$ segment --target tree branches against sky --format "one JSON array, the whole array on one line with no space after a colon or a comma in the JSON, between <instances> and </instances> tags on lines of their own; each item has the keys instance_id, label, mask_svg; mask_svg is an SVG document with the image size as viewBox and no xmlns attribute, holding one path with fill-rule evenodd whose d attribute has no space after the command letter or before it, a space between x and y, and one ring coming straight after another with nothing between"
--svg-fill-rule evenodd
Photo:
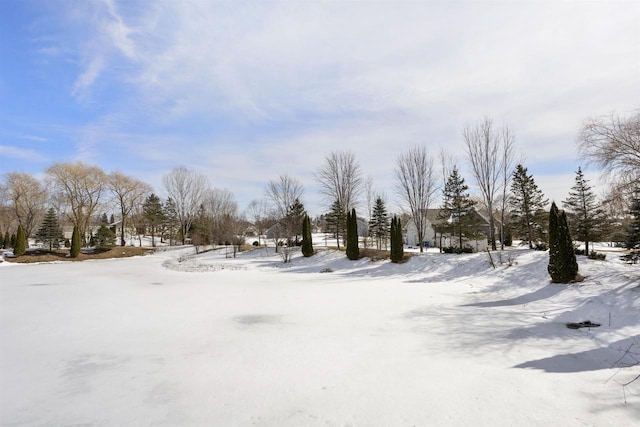
<instances>
[{"instance_id":1,"label":"tree branches against sky","mask_svg":"<svg viewBox=\"0 0 640 427\"><path fill-rule=\"evenodd\" d=\"M487 115L514 128L528 164L542 185L565 173L569 189L576 162L575 136L584 118L612 112L625 113L634 109L640 94L637 23L640 16L640 3L624 1L596 2L284 2L129 1L105 0L80 2L0 1L1 70L0 75L0 112L2 172L15 170L40 173L52 161L82 160L137 175L159 189L161 176L181 163L208 174L213 185L233 190L243 204L262 192L265 178L286 172L312 187L314 170L328 152L349 149L357 155L365 173L383 190L393 184L393 167L383 160L397 157L397 147L429 143L432 153L443 147L463 153L462 127Z\"/></svg>"}]
</instances>

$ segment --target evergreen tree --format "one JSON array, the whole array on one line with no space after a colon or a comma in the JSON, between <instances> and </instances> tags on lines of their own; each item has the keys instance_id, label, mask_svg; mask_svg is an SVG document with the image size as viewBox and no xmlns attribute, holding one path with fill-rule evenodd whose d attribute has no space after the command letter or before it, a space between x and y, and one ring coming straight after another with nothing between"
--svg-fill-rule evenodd
<instances>
[{"instance_id":1,"label":"evergreen tree","mask_svg":"<svg viewBox=\"0 0 640 427\"><path fill-rule=\"evenodd\" d=\"M538 187L532 175L529 175L527 169L520 164L518 164L514 172L511 187L511 192L509 202L511 209L511 227L514 233L528 242L530 249L533 249L533 242L539 240L543 240L544 230L544 206L548 203L548 199L545 199L543 193Z\"/></svg>"},{"instance_id":2,"label":"evergreen tree","mask_svg":"<svg viewBox=\"0 0 640 427\"><path fill-rule=\"evenodd\" d=\"M103 225L108 225L109 223L108 218L106 213L102 213L101 217L100 218L100 224Z\"/></svg>"},{"instance_id":3,"label":"evergreen tree","mask_svg":"<svg viewBox=\"0 0 640 427\"><path fill-rule=\"evenodd\" d=\"M165 203L163 207L163 228L167 231L170 241L171 245L175 244L176 233L180 225L175 202L170 198L168 198Z\"/></svg>"},{"instance_id":4,"label":"evergreen tree","mask_svg":"<svg viewBox=\"0 0 640 427\"><path fill-rule=\"evenodd\" d=\"M559 211L554 201L552 204L549 216L549 258L548 271L554 283L567 283L577 278L578 266L565 212Z\"/></svg>"},{"instance_id":5,"label":"evergreen tree","mask_svg":"<svg viewBox=\"0 0 640 427\"><path fill-rule=\"evenodd\" d=\"M16 243L16 234L14 233L12 233L10 239L10 243L11 243L10 247L13 248L15 247Z\"/></svg>"},{"instance_id":6,"label":"evergreen tree","mask_svg":"<svg viewBox=\"0 0 640 427\"><path fill-rule=\"evenodd\" d=\"M355 208L353 208L351 212L347 214L347 237L346 252L348 259L353 260L359 259L358 234L357 218Z\"/></svg>"},{"instance_id":7,"label":"evergreen tree","mask_svg":"<svg viewBox=\"0 0 640 427\"><path fill-rule=\"evenodd\" d=\"M346 213L342 206L340 205L339 201L336 201L332 204L330 212L326 214L327 231L335 236L337 243L338 250L340 248L340 238L345 235L346 219Z\"/></svg>"},{"instance_id":8,"label":"evergreen tree","mask_svg":"<svg viewBox=\"0 0 640 427\"><path fill-rule=\"evenodd\" d=\"M443 191L443 201L439 215L440 219L447 221L447 228L451 231L453 235L457 235L459 242L459 249L462 250L464 230L471 224L472 219L469 214L475 203L470 197L468 192L469 187L465 184L465 180L459 174L455 165L445 184Z\"/></svg>"},{"instance_id":9,"label":"evergreen tree","mask_svg":"<svg viewBox=\"0 0 640 427\"><path fill-rule=\"evenodd\" d=\"M99 228L94 237L94 244L97 250L107 250L113 248L115 245L115 235L107 226L103 224Z\"/></svg>"},{"instance_id":10,"label":"evergreen tree","mask_svg":"<svg viewBox=\"0 0 640 427\"><path fill-rule=\"evenodd\" d=\"M5 241L4 236L1 232L0 234L0 248L5 248Z\"/></svg>"},{"instance_id":11,"label":"evergreen tree","mask_svg":"<svg viewBox=\"0 0 640 427\"><path fill-rule=\"evenodd\" d=\"M585 242L585 255L589 255L589 243L601 236L604 219L604 211L598 202L596 196L584 176L580 167L576 173L575 183L571 190L567 199L563 202L568 218L573 237Z\"/></svg>"},{"instance_id":12,"label":"evergreen tree","mask_svg":"<svg viewBox=\"0 0 640 427\"><path fill-rule=\"evenodd\" d=\"M15 256L19 256L23 255L26 251L27 245L27 239L24 230L19 223L16 237L16 241L13 247L13 252Z\"/></svg>"},{"instance_id":13,"label":"evergreen tree","mask_svg":"<svg viewBox=\"0 0 640 427\"><path fill-rule=\"evenodd\" d=\"M287 231L287 239L291 241L291 236L296 245L299 244L299 237L302 232L302 226L303 222L306 212L303 204L296 198L293 204L289 207L287 211L285 220Z\"/></svg>"},{"instance_id":14,"label":"evergreen tree","mask_svg":"<svg viewBox=\"0 0 640 427\"><path fill-rule=\"evenodd\" d=\"M73 258L77 257L80 254L81 250L81 246L80 235L79 230L77 226L74 226L72 236L70 252L70 257Z\"/></svg>"},{"instance_id":15,"label":"evergreen tree","mask_svg":"<svg viewBox=\"0 0 640 427\"><path fill-rule=\"evenodd\" d=\"M631 208L629 212L631 219L625 240L625 247L631 250L640 249L640 187L635 192L635 193L631 201Z\"/></svg>"},{"instance_id":16,"label":"evergreen tree","mask_svg":"<svg viewBox=\"0 0 640 427\"><path fill-rule=\"evenodd\" d=\"M302 250L303 256L308 257L312 256L314 252L313 248L311 228L311 221L308 215L305 214L302 227Z\"/></svg>"},{"instance_id":17,"label":"evergreen tree","mask_svg":"<svg viewBox=\"0 0 640 427\"><path fill-rule=\"evenodd\" d=\"M63 232L54 209L50 208L47 212L41 226L37 232L35 237L37 242L41 242L49 245L49 250L60 247L60 241L64 240Z\"/></svg>"},{"instance_id":18,"label":"evergreen tree","mask_svg":"<svg viewBox=\"0 0 640 427\"><path fill-rule=\"evenodd\" d=\"M384 241L386 247L386 242L389 232L389 221L384 202L381 197L377 197L373 208L372 217L369 222L369 227L373 237L375 237L378 250L382 249L382 242Z\"/></svg>"},{"instance_id":19,"label":"evergreen tree","mask_svg":"<svg viewBox=\"0 0 640 427\"><path fill-rule=\"evenodd\" d=\"M9 233L7 229L4 234L3 243L4 241L3 246L4 249L9 249L7 248L11 247L11 238Z\"/></svg>"},{"instance_id":20,"label":"evergreen tree","mask_svg":"<svg viewBox=\"0 0 640 427\"><path fill-rule=\"evenodd\" d=\"M152 239L152 246L155 247L155 234L159 229L164 220L164 214L162 205L159 197L152 193L147 197L143 203L143 215L147 229L151 235Z\"/></svg>"},{"instance_id":21,"label":"evergreen tree","mask_svg":"<svg viewBox=\"0 0 640 427\"><path fill-rule=\"evenodd\" d=\"M395 216L392 218L390 231L391 245L390 258L392 262L397 263L401 262L403 260L404 254L402 234L402 229L401 220Z\"/></svg>"}]
</instances>

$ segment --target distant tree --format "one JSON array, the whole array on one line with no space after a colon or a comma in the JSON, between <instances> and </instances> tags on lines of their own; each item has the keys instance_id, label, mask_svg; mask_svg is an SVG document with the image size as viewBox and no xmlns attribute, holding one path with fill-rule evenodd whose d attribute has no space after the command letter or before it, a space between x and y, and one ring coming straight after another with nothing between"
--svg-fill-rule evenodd
<instances>
[{"instance_id":1,"label":"distant tree","mask_svg":"<svg viewBox=\"0 0 640 427\"><path fill-rule=\"evenodd\" d=\"M115 245L115 241L116 235L105 225L101 225L97 231L94 240L94 244L96 249L103 250L107 250L113 248Z\"/></svg>"},{"instance_id":2,"label":"distant tree","mask_svg":"<svg viewBox=\"0 0 640 427\"><path fill-rule=\"evenodd\" d=\"M428 220L426 215L433 197L438 188L437 183L437 175L434 166L433 158L428 152L425 147L417 146L410 150L406 153L398 157L395 172L397 181L396 184L396 190L411 214L418 236L420 252L424 252L424 237L427 228Z\"/></svg>"},{"instance_id":3,"label":"distant tree","mask_svg":"<svg viewBox=\"0 0 640 427\"><path fill-rule=\"evenodd\" d=\"M270 213L267 201L263 199L258 200L252 200L247 207L246 212L247 217L252 221L253 225L256 229L258 236L258 245L261 245L261 237L270 227L274 225L273 217Z\"/></svg>"},{"instance_id":4,"label":"distant tree","mask_svg":"<svg viewBox=\"0 0 640 427\"><path fill-rule=\"evenodd\" d=\"M636 189L636 190L634 195L632 199L631 208L629 212L631 219L627 232L625 240L625 248L632 250L640 250L640 187Z\"/></svg>"},{"instance_id":5,"label":"distant tree","mask_svg":"<svg viewBox=\"0 0 640 427\"><path fill-rule=\"evenodd\" d=\"M333 219L340 221L346 220L346 213L357 205L358 199L364 188L365 184L360 167L354 154L349 151L344 151L340 152L332 152L325 159L324 164L320 167L316 173L316 178L320 186L320 190L327 203L331 203L331 212L334 207L339 207L342 213ZM337 240L344 237L345 225L338 223L335 229Z\"/></svg>"},{"instance_id":6,"label":"distant tree","mask_svg":"<svg viewBox=\"0 0 640 427\"><path fill-rule=\"evenodd\" d=\"M528 170L519 163L514 172L511 187L510 201L511 211L511 227L516 233L527 241L530 249L533 249L533 241L541 239L543 234L543 226L544 206L548 203L548 199L545 199L543 193L538 187L532 175L528 174Z\"/></svg>"},{"instance_id":7,"label":"distant tree","mask_svg":"<svg viewBox=\"0 0 640 427\"><path fill-rule=\"evenodd\" d=\"M10 243L11 248L14 248L16 244L16 235L17 234L13 233L10 238Z\"/></svg>"},{"instance_id":8,"label":"distant tree","mask_svg":"<svg viewBox=\"0 0 640 427\"><path fill-rule=\"evenodd\" d=\"M72 236L70 252L70 256L71 258L75 258L80 254L81 250L81 245L80 234L79 230L77 226L74 226Z\"/></svg>"},{"instance_id":9,"label":"distant tree","mask_svg":"<svg viewBox=\"0 0 640 427\"><path fill-rule=\"evenodd\" d=\"M312 238L311 222L309 217L306 213L303 220L302 233L302 252L304 257L309 257L314 254Z\"/></svg>"},{"instance_id":10,"label":"distant tree","mask_svg":"<svg viewBox=\"0 0 640 427\"><path fill-rule=\"evenodd\" d=\"M597 199L591 187L579 167L576 172L575 183L570 192L568 197L563 203L569 222L570 227L573 237L585 242L585 255L589 255L589 243L601 237L604 223L604 211Z\"/></svg>"},{"instance_id":11,"label":"distant tree","mask_svg":"<svg viewBox=\"0 0 640 427\"><path fill-rule=\"evenodd\" d=\"M6 249L11 246L11 238L9 233L8 230L6 230L4 235L3 242L3 248Z\"/></svg>"},{"instance_id":12,"label":"distant tree","mask_svg":"<svg viewBox=\"0 0 640 427\"><path fill-rule=\"evenodd\" d=\"M463 134L465 141L468 160L485 205L489 213L489 225L490 229L489 236L493 250L497 250L495 235L495 224L494 211L499 190L502 183L500 179L505 170L503 163L509 159L503 154L508 151L507 147L512 143L512 136L506 125L501 132L496 130L491 119L487 117L474 127L469 126L465 127Z\"/></svg>"},{"instance_id":13,"label":"distant tree","mask_svg":"<svg viewBox=\"0 0 640 427\"><path fill-rule=\"evenodd\" d=\"M5 248L5 241L4 236L1 232L0 234L0 248Z\"/></svg>"},{"instance_id":14,"label":"distant tree","mask_svg":"<svg viewBox=\"0 0 640 427\"><path fill-rule=\"evenodd\" d=\"M159 197L152 192L145 200L143 204L143 215L147 230L150 232L152 240L152 247L156 247L155 240L155 236L164 220L163 208Z\"/></svg>"},{"instance_id":15,"label":"distant tree","mask_svg":"<svg viewBox=\"0 0 640 427\"><path fill-rule=\"evenodd\" d=\"M295 244L299 244L299 236L301 235L303 222L306 212L304 206L297 197L293 204L289 208L287 212L286 219L287 226L291 231L292 236Z\"/></svg>"},{"instance_id":16,"label":"distant tree","mask_svg":"<svg viewBox=\"0 0 640 427\"><path fill-rule=\"evenodd\" d=\"M47 179L57 199L70 210L69 215L74 225L78 227L79 234L82 242L86 242L87 232L95 211L103 197L106 186L106 176L101 168L87 165L81 162L75 163L56 163L46 170Z\"/></svg>"},{"instance_id":17,"label":"distant tree","mask_svg":"<svg viewBox=\"0 0 640 427\"><path fill-rule=\"evenodd\" d=\"M175 245L176 243L177 234L180 228L180 224L178 216L176 210L176 206L174 201L169 196L163 205L163 219L162 227L163 231L167 233L169 238L170 245Z\"/></svg>"},{"instance_id":18,"label":"distant tree","mask_svg":"<svg viewBox=\"0 0 640 427\"><path fill-rule=\"evenodd\" d=\"M372 235L376 240L376 246L378 250L382 249L382 244L384 241L386 247L386 242L389 232L389 220L385 204L382 198L378 196L375 201L370 221L369 222L369 229Z\"/></svg>"},{"instance_id":19,"label":"distant tree","mask_svg":"<svg viewBox=\"0 0 640 427\"><path fill-rule=\"evenodd\" d=\"M173 201L176 215L180 226L180 236L182 240L182 244L185 244L192 222L197 214L202 203L205 191L210 187L206 176L184 167L179 167L174 169L163 177L163 183L168 195Z\"/></svg>"},{"instance_id":20,"label":"distant tree","mask_svg":"<svg viewBox=\"0 0 640 427\"><path fill-rule=\"evenodd\" d=\"M303 192L303 187L299 180L285 174L280 176L278 180L270 180L264 193L271 202L272 209L279 225L278 227L280 231L278 238L283 238L288 247L293 244L295 235L300 233L301 221L301 215L304 210L299 201ZM276 246L279 252L280 247Z\"/></svg>"},{"instance_id":21,"label":"distant tree","mask_svg":"<svg viewBox=\"0 0 640 427\"><path fill-rule=\"evenodd\" d=\"M346 235L346 224L347 212L343 207L337 199L332 205L330 211L326 215L326 223L327 227L326 231L330 233L335 237L337 244L338 249L340 249L340 238Z\"/></svg>"},{"instance_id":22,"label":"distant tree","mask_svg":"<svg viewBox=\"0 0 640 427\"><path fill-rule=\"evenodd\" d=\"M26 251L27 245L27 239L22 225L18 225L17 233L16 237L16 241L13 247L13 251L14 255L19 256L23 255Z\"/></svg>"},{"instance_id":23,"label":"distant tree","mask_svg":"<svg viewBox=\"0 0 640 427\"><path fill-rule=\"evenodd\" d=\"M27 238L31 237L38 224L44 216L44 208L48 195L41 182L32 176L26 173L11 172L4 175L4 196L9 202L13 212L21 225Z\"/></svg>"},{"instance_id":24,"label":"distant tree","mask_svg":"<svg viewBox=\"0 0 640 427\"><path fill-rule=\"evenodd\" d=\"M359 238L358 233L357 217L355 208L353 208L351 212L347 214L347 239L346 254L349 260L355 260L359 259L359 247L358 243Z\"/></svg>"},{"instance_id":25,"label":"distant tree","mask_svg":"<svg viewBox=\"0 0 640 427\"><path fill-rule=\"evenodd\" d=\"M60 248L60 241L64 241L64 235L59 223L58 218L54 209L50 208L47 212L41 225L35 236L37 242L41 242L48 245L50 251L54 248Z\"/></svg>"},{"instance_id":26,"label":"distant tree","mask_svg":"<svg viewBox=\"0 0 640 427\"><path fill-rule=\"evenodd\" d=\"M554 283L567 283L576 279L578 272L578 267L569 228L567 222L565 211L559 211L554 201L552 204L549 216L549 258L548 271Z\"/></svg>"},{"instance_id":27,"label":"distant tree","mask_svg":"<svg viewBox=\"0 0 640 427\"><path fill-rule=\"evenodd\" d=\"M120 246L125 246L125 235L124 231L127 219L136 206L142 204L147 194L151 193L151 187L144 182L116 171L109 174L107 181L109 189L119 208L121 220L120 229Z\"/></svg>"},{"instance_id":28,"label":"distant tree","mask_svg":"<svg viewBox=\"0 0 640 427\"><path fill-rule=\"evenodd\" d=\"M448 227L452 232L453 235L457 235L459 240L459 249L463 249L463 237L465 230L471 223L470 213L475 203L470 197L468 192L469 187L465 183L464 178L459 175L457 168L454 166L443 190L443 196L440 217L448 222Z\"/></svg>"},{"instance_id":29,"label":"distant tree","mask_svg":"<svg viewBox=\"0 0 640 427\"><path fill-rule=\"evenodd\" d=\"M393 216L391 223L390 237L391 243L390 258L392 262L397 263L401 262L404 256L404 252L402 234L402 229L401 220L397 216Z\"/></svg>"}]
</instances>

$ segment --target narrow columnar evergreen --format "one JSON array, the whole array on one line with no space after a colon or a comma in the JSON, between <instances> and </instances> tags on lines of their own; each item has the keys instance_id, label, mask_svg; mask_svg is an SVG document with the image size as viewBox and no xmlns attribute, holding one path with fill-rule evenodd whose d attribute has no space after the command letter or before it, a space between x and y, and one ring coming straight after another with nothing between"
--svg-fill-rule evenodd
<instances>
[{"instance_id":1,"label":"narrow columnar evergreen","mask_svg":"<svg viewBox=\"0 0 640 427\"><path fill-rule=\"evenodd\" d=\"M314 253L312 241L311 222L309 216L305 215L302 225L302 252L304 257L311 257Z\"/></svg>"},{"instance_id":2,"label":"narrow columnar evergreen","mask_svg":"<svg viewBox=\"0 0 640 427\"><path fill-rule=\"evenodd\" d=\"M394 216L391 222L391 231L390 229L391 245L390 258L392 262L397 263L402 262L404 254L403 253L402 228L400 219Z\"/></svg>"},{"instance_id":3,"label":"narrow columnar evergreen","mask_svg":"<svg viewBox=\"0 0 640 427\"><path fill-rule=\"evenodd\" d=\"M559 211L555 203L552 203L549 218L549 258L548 271L554 283L567 283L576 279L578 271L578 266L568 225L565 212Z\"/></svg>"},{"instance_id":4,"label":"narrow columnar evergreen","mask_svg":"<svg viewBox=\"0 0 640 427\"><path fill-rule=\"evenodd\" d=\"M3 247L4 249L8 249L10 247L11 243L11 237L8 231L9 230L5 231L3 242Z\"/></svg>"},{"instance_id":5,"label":"narrow columnar evergreen","mask_svg":"<svg viewBox=\"0 0 640 427\"><path fill-rule=\"evenodd\" d=\"M355 208L351 210L353 211L347 213L347 243L346 252L348 259L353 260L359 259L358 235L357 218Z\"/></svg>"},{"instance_id":6,"label":"narrow columnar evergreen","mask_svg":"<svg viewBox=\"0 0 640 427\"><path fill-rule=\"evenodd\" d=\"M79 230L77 226L74 226L71 243L70 253L70 257L73 258L77 257L80 253L81 249L80 235Z\"/></svg>"},{"instance_id":7,"label":"narrow columnar evergreen","mask_svg":"<svg viewBox=\"0 0 640 427\"><path fill-rule=\"evenodd\" d=\"M14 245L13 251L14 255L19 256L23 255L26 251L27 245L27 241L26 236L24 230L21 225L18 225L18 228L16 237L16 241Z\"/></svg>"},{"instance_id":8,"label":"narrow columnar evergreen","mask_svg":"<svg viewBox=\"0 0 640 427\"><path fill-rule=\"evenodd\" d=\"M631 204L631 208L629 213L632 218L631 222L628 227L627 234L625 240L625 248L632 250L637 249L640 245L640 188L639 188L632 199Z\"/></svg>"},{"instance_id":9,"label":"narrow columnar evergreen","mask_svg":"<svg viewBox=\"0 0 640 427\"><path fill-rule=\"evenodd\" d=\"M47 212L41 226L38 230L35 237L37 242L41 242L48 245L50 251L54 248L60 248L60 242L64 240L63 232L54 209L50 208Z\"/></svg>"}]
</instances>

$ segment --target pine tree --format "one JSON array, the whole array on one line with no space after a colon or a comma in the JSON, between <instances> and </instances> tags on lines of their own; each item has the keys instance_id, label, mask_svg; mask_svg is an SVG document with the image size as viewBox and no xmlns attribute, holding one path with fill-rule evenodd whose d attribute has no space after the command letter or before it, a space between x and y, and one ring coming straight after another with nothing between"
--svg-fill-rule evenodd
<instances>
[{"instance_id":1,"label":"pine tree","mask_svg":"<svg viewBox=\"0 0 640 427\"><path fill-rule=\"evenodd\" d=\"M155 247L155 235L164 220L164 215L162 205L159 197L152 193L147 197L143 203L143 215L147 228L151 235L152 239L152 246Z\"/></svg>"},{"instance_id":2,"label":"pine tree","mask_svg":"<svg viewBox=\"0 0 640 427\"><path fill-rule=\"evenodd\" d=\"M72 236L70 252L70 257L73 258L77 257L80 254L81 250L80 234L77 226L74 226Z\"/></svg>"},{"instance_id":3,"label":"pine tree","mask_svg":"<svg viewBox=\"0 0 640 427\"><path fill-rule=\"evenodd\" d=\"M165 203L163 207L163 226L166 230L169 236L170 242L171 245L175 244L176 234L179 227L179 222L176 205L174 201L170 198L168 198Z\"/></svg>"},{"instance_id":4,"label":"pine tree","mask_svg":"<svg viewBox=\"0 0 640 427\"><path fill-rule=\"evenodd\" d=\"M514 171L509 202L511 209L511 226L515 234L527 241L530 249L533 249L533 242L537 240L542 240L544 233L544 207L548 202L535 182L534 178L528 174L527 169L519 163Z\"/></svg>"},{"instance_id":5,"label":"pine tree","mask_svg":"<svg viewBox=\"0 0 640 427\"><path fill-rule=\"evenodd\" d=\"M97 250L107 250L113 248L115 245L115 235L107 226L103 224L97 231L94 240L94 244Z\"/></svg>"},{"instance_id":6,"label":"pine tree","mask_svg":"<svg viewBox=\"0 0 640 427\"><path fill-rule=\"evenodd\" d=\"M373 208L372 217L369 222L369 226L372 236L376 238L376 244L378 250L382 249L382 242L384 241L386 247L386 242L389 232L389 221L384 202L381 197L377 197Z\"/></svg>"},{"instance_id":7,"label":"pine tree","mask_svg":"<svg viewBox=\"0 0 640 427\"><path fill-rule=\"evenodd\" d=\"M27 239L24 230L19 223L16 237L16 241L13 247L13 252L15 256L19 256L23 255L26 251L27 245Z\"/></svg>"},{"instance_id":8,"label":"pine tree","mask_svg":"<svg viewBox=\"0 0 640 427\"><path fill-rule=\"evenodd\" d=\"M346 213L342 206L340 205L339 201L336 201L332 204L330 212L326 216L327 227L327 231L335 236L337 244L338 249L340 249L340 238L345 235L346 219Z\"/></svg>"},{"instance_id":9,"label":"pine tree","mask_svg":"<svg viewBox=\"0 0 640 427\"><path fill-rule=\"evenodd\" d=\"M11 238L8 230L6 230L4 235L3 242L3 248L5 249L9 249L7 248L11 247Z\"/></svg>"},{"instance_id":10,"label":"pine tree","mask_svg":"<svg viewBox=\"0 0 640 427\"><path fill-rule=\"evenodd\" d=\"M580 167L576 173L575 183L571 190L567 199L563 202L568 218L572 234L577 240L584 241L585 245L585 255L589 255L589 243L600 237L604 220L604 211L598 202L596 196L584 176Z\"/></svg>"},{"instance_id":11,"label":"pine tree","mask_svg":"<svg viewBox=\"0 0 640 427\"><path fill-rule=\"evenodd\" d=\"M0 248L5 248L5 241L4 236L1 232L0 234Z\"/></svg>"},{"instance_id":12,"label":"pine tree","mask_svg":"<svg viewBox=\"0 0 640 427\"><path fill-rule=\"evenodd\" d=\"M302 232L302 225L304 217L306 213L304 206L300 201L300 200L296 198L293 204L289 207L287 212L285 221L287 230L287 239L291 241L291 236L296 245L299 244L299 237Z\"/></svg>"},{"instance_id":13,"label":"pine tree","mask_svg":"<svg viewBox=\"0 0 640 427\"><path fill-rule=\"evenodd\" d=\"M549 216L549 258L548 271L554 283L567 283L576 279L578 271L578 266L565 212L559 211L554 201L552 204Z\"/></svg>"},{"instance_id":14,"label":"pine tree","mask_svg":"<svg viewBox=\"0 0 640 427\"><path fill-rule=\"evenodd\" d=\"M15 247L16 243L16 234L14 233L12 233L10 239L10 247L13 248Z\"/></svg>"},{"instance_id":15,"label":"pine tree","mask_svg":"<svg viewBox=\"0 0 640 427\"><path fill-rule=\"evenodd\" d=\"M37 242L41 242L49 245L49 250L60 247L60 241L64 240L63 232L54 209L50 208L47 212L41 226L37 232L35 237Z\"/></svg>"},{"instance_id":16,"label":"pine tree","mask_svg":"<svg viewBox=\"0 0 640 427\"><path fill-rule=\"evenodd\" d=\"M302 252L304 257L311 257L314 253L312 239L311 226L311 222L309 217L306 213L303 221L302 232Z\"/></svg>"},{"instance_id":17,"label":"pine tree","mask_svg":"<svg viewBox=\"0 0 640 427\"><path fill-rule=\"evenodd\" d=\"M471 219L469 214L475 203L470 197L468 192L469 187L465 183L464 179L459 174L455 165L448 179L443 190L443 201L439 215L441 219L446 219L449 225L447 228L451 230L453 234L458 236L459 242L459 249L462 251L464 230L470 225Z\"/></svg>"},{"instance_id":18,"label":"pine tree","mask_svg":"<svg viewBox=\"0 0 640 427\"><path fill-rule=\"evenodd\" d=\"M355 208L349 213L347 213L347 239L346 252L348 259L353 260L359 259L358 234L357 218Z\"/></svg>"},{"instance_id":19,"label":"pine tree","mask_svg":"<svg viewBox=\"0 0 640 427\"><path fill-rule=\"evenodd\" d=\"M628 227L627 234L625 240L625 247L631 250L640 249L640 188L638 188L635 193L631 201L631 207L629 213L631 217L631 222Z\"/></svg>"}]
</instances>

